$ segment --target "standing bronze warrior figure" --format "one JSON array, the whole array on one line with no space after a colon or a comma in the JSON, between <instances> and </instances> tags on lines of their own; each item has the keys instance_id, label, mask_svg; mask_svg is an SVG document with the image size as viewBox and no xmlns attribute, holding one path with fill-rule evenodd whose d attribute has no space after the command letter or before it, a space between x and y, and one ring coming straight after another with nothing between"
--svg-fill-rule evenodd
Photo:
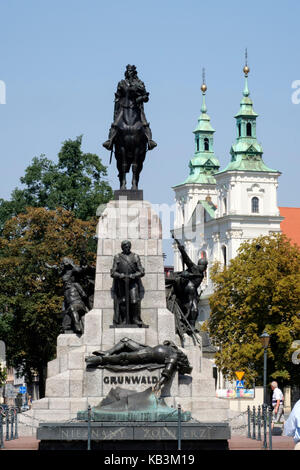
<instances>
[{"instance_id":1,"label":"standing bronze warrior figure","mask_svg":"<svg viewBox=\"0 0 300 470\"><path fill-rule=\"evenodd\" d=\"M113 266L111 270L111 276L114 280L113 284L114 302L114 317L113 322L115 326L120 325L135 325L141 327L143 324L140 316L141 286L140 278L144 276L145 272L141 264L140 257L136 254L131 252L131 245L130 241L124 240L121 245L122 253L117 254L114 258L113 262Z\"/></svg>"},{"instance_id":2,"label":"standing bronze warrior figure","mask_svg":"<svg viewBox=\"0 0 300 470\"><path fill-rule=\"evenodd\" d=\"M127 65L125 73L125 79L119 82L115 95L114 118L109 134L109 139L103 143L104 147L112 152L114 146L120 185L120 189L126 189L126 175L132 167L132 190L137 190L140 175L147 150L151 150L157 145L152 139L152 135L150 127L145 116L143 104L149 101L149 94L146 90L144 83L138 77L135 65Z\"/></svg>"},{"instance_id":3,"label":"standing bronze warrior figure","mask_svg":"<svg viewBox=\"0 0 300 470\"><path fill-rule=\"evenodd\" d=\"M88 296L78 281L82 281L86 272L89 267L87 266L78 266L69 257L64 257L61 262L60 266L45 263L46 267L57 270L62 278L63 282L64 295L63 312L63 319L62 326L64 333L68 332L70 333L83 334L84 330L84 316L89 311L90 305Z\"/></svg>"}]
</instances>

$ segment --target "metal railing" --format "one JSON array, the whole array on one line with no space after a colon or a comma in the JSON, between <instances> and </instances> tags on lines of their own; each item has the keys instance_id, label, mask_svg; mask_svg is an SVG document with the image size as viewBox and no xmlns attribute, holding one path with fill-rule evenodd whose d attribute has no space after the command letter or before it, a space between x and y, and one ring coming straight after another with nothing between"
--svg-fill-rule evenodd
<instances>
[{"instance_id":1,"label":"metal railing","mask_svg":"<svg viewBox=\"0 0 300 470\"><path fill-rule=\"evenodd\" d=\"M248 416L248 432L247 437L255 440L262 441L262 447L265 449L269 448L269 450L272 450L272 407L268 407L267 405L263 405L257 407L253 406L252 411L249 405L247 410ZM261 437L263 432L263 438Z\"/></svg>"},{"instance_id":2,"label":"metal railing","mask_svg":"<svg viewBox=\"0 0 300 470\"><path fill-rule=\"evenodd\" d=\"M12 407L5 409L0 406L0 449L4 449L4 441L9 441L14 439L18 439L18 417L17 408ZM5 440L4 438L5 435Z\"/></svg>"}]
</instances>

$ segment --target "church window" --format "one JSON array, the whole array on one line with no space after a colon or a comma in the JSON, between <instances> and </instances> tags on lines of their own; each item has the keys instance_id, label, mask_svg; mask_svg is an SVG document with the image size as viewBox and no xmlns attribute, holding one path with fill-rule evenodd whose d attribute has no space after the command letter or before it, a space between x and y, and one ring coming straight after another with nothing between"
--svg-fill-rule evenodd
<instances>
[{"instance_id":1,"label":"church window","mask_svg":"<svg viewBox=\"0 0 300 470\"><path fill-rule=\"evenodd\" d=\"M197 153L198 151L199 153L199 137L197 137L196 142Z\"/></svg>"},{"instance_id":2,"label":"church window","mask_svg":"<svg viewBox=\"0 0 300 470\"><path fill-rule=\"evenodd\" d=\"M227 200L225 197L223 200L223 215L226 215L227 213Z\"/></svg>"},{"instance_id":3,"label":"church window","mask_svg":"<svg viewBox=\"0 0 300 470\"><path fill-rule=\"evenodd\" d=\"M223 263L225 267L227 264L227 249L225 245L223 245L222 247Z\"/></svg>"},{"instance_id":4,"label":"church window","mask_svg":"<svg viewBox=\"0 0 300 470\"><path fill-rule=\"evenodd\" d=\"M251 205L252 213L259 213L259 201L258 197L253 197L251 201Z\"/></svg>"},{"instance_id":5,"label":"church window","mask_svg":"<svg viewBox=\"0 0 300 470\"><path fill-rule=\"evenodd\" d=\"M247 136L252 136L252 128L251 123L248 122L246 128Z\"/></svg>"},{"instance_id":6,"label":"church window","mask_svg":"<svg viewBox=\"0 0 300 470\"><path fill-rule=\"evenodd\" d=\"M239 123L238 126L238 134L240 138L241 136L241 123Z\"/></svg>"},{"instance_id":7,"label":"church window","mask_svg":"<svg viewBox=\"0 0 300 470\"><path fill-rule=\"evenodd\" d=\"M205 151L209 151L209 140L208 138L204 138L204 149Z\"/></svg>"}]
</instances>

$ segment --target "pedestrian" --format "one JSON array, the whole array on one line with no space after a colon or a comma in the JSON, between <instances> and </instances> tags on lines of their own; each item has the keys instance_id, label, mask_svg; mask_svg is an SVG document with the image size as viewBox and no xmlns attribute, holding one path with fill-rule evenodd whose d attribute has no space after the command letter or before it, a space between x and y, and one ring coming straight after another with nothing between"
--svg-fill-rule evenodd
<instances>
[{"instance_id":1,"label":"pedestrian","mask_svg":"<svg viewBox=\"0 0 300 470\"><path fill-rule=\"evenodd\" d=\"M299 399L294 406L284 426L284 435L288 436L292 436L294 439L295 445L294 450L300 450L300 399Z\"/></svg>"},{"instance_id":2,"label":"pedestrian","mask_svg":"<svg viewBox=\"0 0 300 470\"><path fill-rule=\"evenodd\" d=\"M284 403L284 397L282 392L278 387L278 383L274 380L271 384L271 389L273 390L272 401L273 412L272 421L272 430L274 426L274 423L281 423L281 419L283 419L284 415L284 411L283 407Z\"/></svg>"}]
</instances>

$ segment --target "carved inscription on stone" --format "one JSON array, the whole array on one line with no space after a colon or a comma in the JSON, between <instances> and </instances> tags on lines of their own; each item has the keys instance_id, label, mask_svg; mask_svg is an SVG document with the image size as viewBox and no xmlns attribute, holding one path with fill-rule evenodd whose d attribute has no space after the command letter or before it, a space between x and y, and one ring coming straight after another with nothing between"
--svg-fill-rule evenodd
<instances>
[{"instance_id":1,"label":"carved inscription on stone","mask_svg":"<svg viewBox=\"0 0 300 470\"><path fill-rule=\"evenodd\" d=\"M140 376L136 375L138 376L105 376L103 379L103 383L107 385L119 385L134 384L139 385L137 384L153 385L157 384L158 380L158 377L152 376Z\"/></svg>"}]
</instances>

